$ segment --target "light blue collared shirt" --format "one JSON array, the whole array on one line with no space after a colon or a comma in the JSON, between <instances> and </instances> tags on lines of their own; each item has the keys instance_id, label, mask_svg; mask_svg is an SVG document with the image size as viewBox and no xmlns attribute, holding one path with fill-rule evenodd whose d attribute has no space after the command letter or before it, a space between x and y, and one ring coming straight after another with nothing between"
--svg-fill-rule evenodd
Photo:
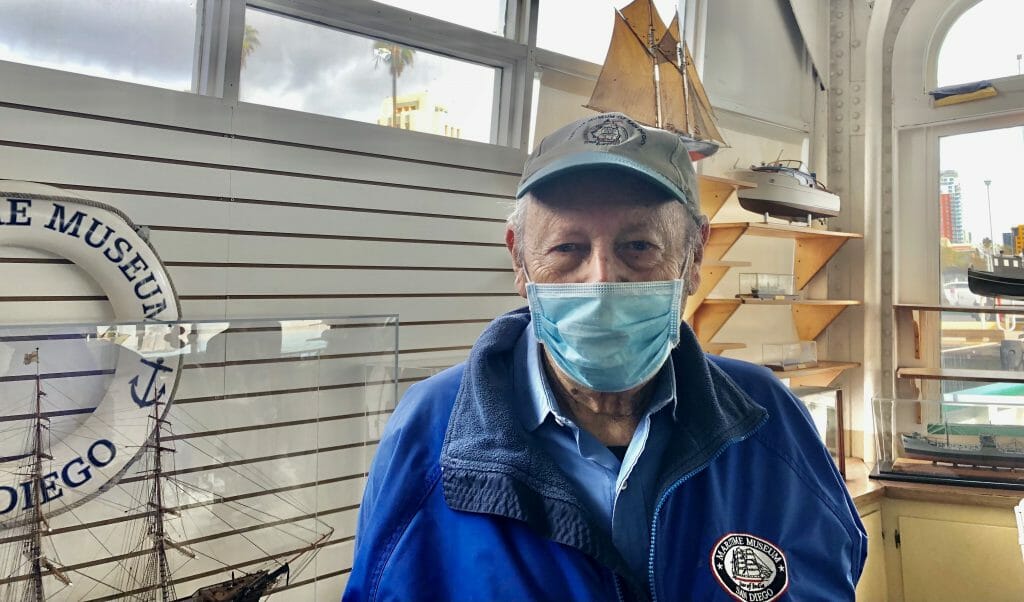
<instances>
[{"instance_id":1,"label":"light blue collared shirt","mask_svg":"<svg viewBox=\"0 0 1024 602\"><path fill-rule=\"evenodd\" d=\"M639 423L622 461L590 433L576 425L559 407L550 387L543 366L542 350L532 327L528 327L517 343L516 357L524 359L529 399L517 404L518 417L526 430L536 435L539 442L574 485L581 500L593 514L598 523L607 528L615 545L637 578L646 583L650 524L656 502L657 468L675 417L676 401L676 386L671 356L655 377L654 388L649 406Z\"/></svg>"}]
</instances>

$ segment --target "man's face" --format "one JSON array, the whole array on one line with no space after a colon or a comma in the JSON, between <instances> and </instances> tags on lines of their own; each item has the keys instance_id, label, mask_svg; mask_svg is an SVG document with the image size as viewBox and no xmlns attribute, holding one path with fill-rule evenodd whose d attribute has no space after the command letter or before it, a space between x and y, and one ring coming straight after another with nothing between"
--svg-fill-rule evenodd
<instances>
[{"instance_id":1,"label":"man's face","mask_svg":"<svg viewBox=\"0 0 1024 602\"><path fill-rule=\"evenodd\" d=\"M687 239L692 239L691 229L697 228L680 203L667 199L658 191L623 177L596 177L550 187L537 198L531 199L527 212L522 249L522 262L513 251L518 292L525 297L526 269L531 280L538 283L578 283L655 281L685 278L690 291L697 288L703 243L701 235L696 249L687 248ZM514 233L510 230L505 237L511 251L515 247ZM694 262L689 274L682 274L691 257ZM706 225L701 233L706 239Z\"/></svg>"}]
</instances>

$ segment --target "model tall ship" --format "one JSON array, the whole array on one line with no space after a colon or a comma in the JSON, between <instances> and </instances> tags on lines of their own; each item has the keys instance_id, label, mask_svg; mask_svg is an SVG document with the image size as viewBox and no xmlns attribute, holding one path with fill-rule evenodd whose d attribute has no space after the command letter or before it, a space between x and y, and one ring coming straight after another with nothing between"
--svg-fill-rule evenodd
<instances>
[{"instance_id":1,"label":"model tall ship","mask_svg":"<svg viewBox=\"0 0 1024 602\"><path fill-rule=\"evenodd\" d=\"M25 444L26 453L0 458L4 462L21 462L15 473L33 484L30 497L25 503L29 519L15 527L0 532L0 600L15 602L42 602L56 596L71 600L129 600L141 602L259 602L292 574L302 572L334 530L315 518L317 529L304 526L299 531L306 544L281 555L270 554L269 566L236 575L242 565L231 565L174 538L170 523L182 523L184 514L205 510L231 534L241 536L262 552L266 552L245 534L254 528L233 526L232 519L244 515L250 519L264 517L267 513L237 501L198 488L177 478L173 459L175 439L167 410L168 398L153 400L149 417L152 429L136 464L138 468L116 487L135 504L125 506L120 499L107 502L120 507L134 520L105 520L83 525L99 529L116 521L124 546L116 552L96 533L81 534L76 541L104 552L113 567L98 577L89 568L104 561L64 565L59 559L61 551L50 540L54 532L43 509L45 502L55 499L47 484L52 468L46 465L52 459L48 449L50 416L62 412L44 411L43 400L47 398L40 375L40 350L25 356L25 364L36 363L34 402ZM200 588L184 598L177 595L176 583L196 580L197 575L187 575L175 570L201 556L224 567L200 575L230 574L232 578ZM69 595L61 590L72 586L74 580L90 585ZM193 543L225 535L223 531L217 535L202 534ZM91 503L105 502L102 494ZM170 556L177 555L181 562L171 562ZM16 415L5 420L22 419L25 415ZM230 471L231 461L221 463ZM241 475L252 482L252 474ZM46 591L48 582L55 591Z\"/></svg>"},{"instance_id":2,"label":"model tall ship","mask_svg":"<svg viewBox=\"0 0 1024 602\"><path fill-rule=\"evenodd\" d=\"M755 183L756 187L738 191L739 203L746 210L772 217L782 218L791 221L809 221L837 216L840 211L840 199L817 180L816 173L804 171L802 161L782 159L758 166L751 166L750 170L739 170L736 177Z\"/></svg>"},{"instance_id":3,"label":"model tall ship","mask_svg":"<svg viewBox=\"0 0 1024 602\"><path fill-rule=\"evenodd\" d=\"M977 270L972 267L968 267L968 287L970 291L976 294L985 296L1024 300L1024 267L1021 256L1011 255L999 255L992 258L993 268L992 272Z\"/></svg>"},{"instance_id":4,"label":"model tall ship","mask_svg":"<svg viewBox=\"0 0 1024 602\"><path fill-rule=\"evenodd\" d=\"M651 0L636 0L616 11L612 36L604 64L587 107L602 112L622 112L641 123L675 132L683 138L692 160L698 160L713 154L721 147L726 145L718 128L715 116L688 49L681 37L678 14L666 28Z\"/></svg>"}]
</instances>

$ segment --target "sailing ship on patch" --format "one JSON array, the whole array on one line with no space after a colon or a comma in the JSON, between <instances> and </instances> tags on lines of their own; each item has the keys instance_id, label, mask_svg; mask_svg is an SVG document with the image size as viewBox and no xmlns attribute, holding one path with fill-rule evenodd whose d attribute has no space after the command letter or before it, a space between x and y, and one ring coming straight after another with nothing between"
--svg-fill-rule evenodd
<instances>
[{"instance_id":1,"label":"sailing ship on patch","mask_svg":"<svg viewBox=\"0 0 1024 602\"><path fill-rule=\"evenodd\" d=\"M616 12L611 40L603 66L590 99L585 107L601 112L623 112L641 124L673 131L682 137L693 161L710 156L726 145L690 52L680 33L680 22L677 14L666 28L651 0L635 0Z\"/></svg>"},{"instance_id":2,"label":"sailing ship on patch","mask_svg":"<svg viewBox=\"0 0 1024 602\"><path fill-rule=\"evenodd\" d=\"M308 508L303 507L291 487L271 487L273 479L233 449L229 440L219 438L201 447L180 426L200 427L192 411L169 412L173 392L135 378L131 390L148 408L149 437L139 444L137 456L117 482L97 491L85 504L63 504L61 487L72 487L114 457L114 445L100 445L77 470L55 468L55 448L64 437L103 437L103 433L80 433L75 430L92 411L75 398L88 390L67 384L66 355L59 352L59 335L40 335L43 346L9 363L35 369L33 373L8 375L1 379L4 413L0 419L0 473L28 484L2 488L24 513L24 519L6 523L0 534L0 600L14 602L40 602L47 600L198 602L258 602L302 574L335 531ZM116 334L98 332L94 335L62 335L70 346L125 347ZM213 465L179 467L174 458L182 453L215 461ZM29 336L0 337L0 352L22 349ZM159 351L149 354L136 347L144 362L160 367ZM226 482L247 484L226 494ZM122 426L115 415L108 425L113 432Z\"/></svg>"}]
</instances>

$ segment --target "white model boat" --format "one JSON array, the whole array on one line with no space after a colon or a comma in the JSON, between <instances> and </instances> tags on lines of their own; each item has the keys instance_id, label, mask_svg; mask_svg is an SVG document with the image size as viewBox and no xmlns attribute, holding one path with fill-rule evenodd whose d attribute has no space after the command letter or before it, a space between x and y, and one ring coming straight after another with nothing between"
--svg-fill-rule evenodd
<instances>
[{"instance_id":1,"label":"white model boat","mask_svg":"<svg viewBox=\"0 0 1024 602\"><path fill-rule=\"evenodd\" d=\"M747 210L793 221L807 221L837 216L840 210L840 198L829 190L815 178L815 174L801 170L802 162L794 160L780 160L739 171L737 177L756 184L756 188L743 189L738 192L740 205Z\"/></svg>"}]
</instances>

